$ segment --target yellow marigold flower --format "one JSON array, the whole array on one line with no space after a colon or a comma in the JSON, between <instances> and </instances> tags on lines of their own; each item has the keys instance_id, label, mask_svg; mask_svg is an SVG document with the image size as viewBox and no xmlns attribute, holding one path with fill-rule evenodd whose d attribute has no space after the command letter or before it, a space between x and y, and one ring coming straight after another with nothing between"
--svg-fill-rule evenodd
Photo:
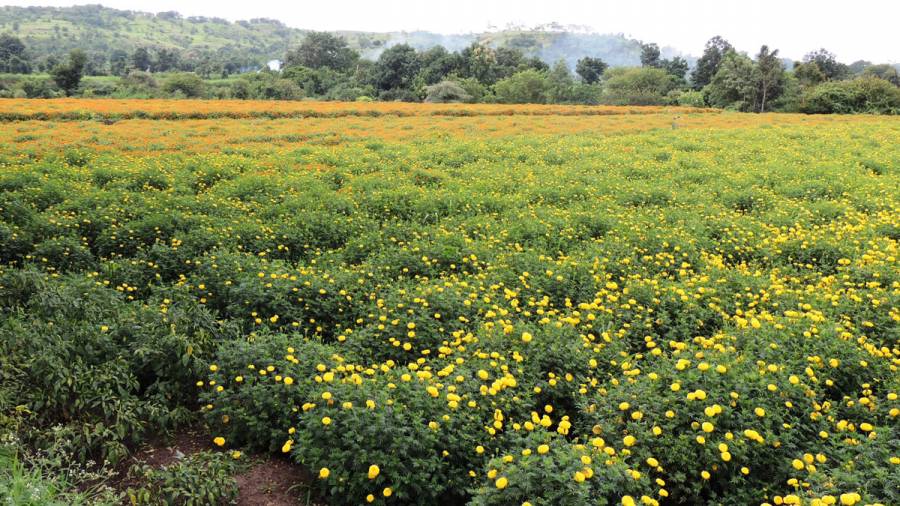
<instances>
[{"instance_id":1,"label":"yellow marigold flower","mask_svg":"<svg viewBox=\"0 0 900 506\"><path fill-rule=\"evenodd\" d=\"M385 487L382 492L382 495L385 497L389 497L391 496L393 492L391 487Z\"/></svg>"},{"instance_id":2,"label":"yellow marigold flower","mask_svg":"<svg viewBox=\"0 0 900 506\"><path fill-rule=\"evenodd\" d=\"M322 467L319 472L318 478L322 479L327 479L330 475L330 470L326 467Z\"/></svg>"},{"instance_id":3,"label":"yellow marigold flower","mask_svg":"<svg viewBox=\"0 0 900 506\"><path fill-rule=\"evenodd\" d=\"M585 476L582 472L578 471L576 473L575 471L573 478L576 482L581 483L585 481Z\"/></svg>"},{"instance_id":4,"label":"yellow marigold flower","mask_svg":"<svg viewBox=\"0 0 900 506\"><path fill-rule=\"evenodd\" d=\"M326 426L330 425L332 421L330 417L326 416L321 419L321 423Z\"/></svg>"},{"instance_id":5,"label":"yellow marigold flower","mask_svg":"<svg viewBox=\"0 0 900 506\"><path fill-rule=\"evenodd\" d=\"M550 449L549 445L543 444L538 446L537 450L538 454L542 455L548 453Z\"/></svg>"},{"instance_id":6,"label":"yellow marigold flower","mask_svg":"<svg viewBox=\"0 0 900 506\"><path fill-rule=\"evenodd\" d=\"M523 332L521 338L524 343L528 343L532 341L533 337L531 333L527 332Z\"/></svg>"},{"instance_id":7,"label":"yellow marigold flower","mask_svg":"<svg viewBox=\"0 0 900 506\"><path fill-rule=\"evenodd\" d=\"M367 476L370 480L374 479L380 474L380 470L379 466L373 464L369 467Z\"/></svg>"},{"instance_id":8,"label":"yellow marigold flower","mask_svg":"<svg viewBox=\"0 0 900 506\"><path fill-rule=\"evenodd\" d=\"M501 489L501 490L507 487L508 483L508 479L505 477L500 477L495 481L495 485L497 489Z\"/></svg>"},{"instance_id":9,"label":"yellow marigold flower","mask_svg":"<svg viewBox=\"0 0 900 506\"><path fill-rule=\"evenodd\" d=\"M636 445L636 438L633 436L629 435L624 438L623 439L623 443L627 446L629 447L634 445L635 443Z\"/></svg>"},{"instance_id":10,"label":"yellow marigold flower","mask_svg":"<svg viewBox=\"0 0 900 506\"><path fill-rule=\"evenodd\" d=\"M840 503L844 506L852 506L859 502L861 498L860 494L856 493L846 493L840 495Z\"/></svg>"},{"instance_id":11,"label":"yellow marigold flower","mask_svg":"<svg viewBox=\"0 0 900 506\"><path fill-rule=\"evenodd\" d=\"M224 446L226 441L225 438L220 436L213 439L214 444L221 447Z\"/></svg>"},{"instance_id":12,"label":"yellow marigold flower","mask_svg":"<svg viewBox=\"0 0 900 506\"><path fill-rule=\"evenodd\" d=\"M632 496L628 495L626 495L622 497L621 502L622 506L636 506L636 504L635 500Z\"/></svg>"}]
</instances>

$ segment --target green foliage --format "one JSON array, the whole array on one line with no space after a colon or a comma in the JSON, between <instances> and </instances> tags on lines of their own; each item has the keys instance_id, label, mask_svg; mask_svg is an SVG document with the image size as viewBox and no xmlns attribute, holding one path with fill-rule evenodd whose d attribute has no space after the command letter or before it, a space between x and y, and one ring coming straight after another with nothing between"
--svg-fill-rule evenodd
<instances>
[{"instance_id":1,"label":"green foliage","mask_svg":"<svg viewBox=\"0 0 900 506\"><path fill-rule=\"evenodd\" d=\"M52 77L57 86L61 88L67 96L71 96L78 87L84 73L84 69L87 59L86 55L83 51L75 49L71 52L66 63L57 65L51 70Z\"/></svg>"},{"instance_id":2,"label":"green foliage","mask_svg":"<svg viewBox=\"0 0 900 506\"><path fill-rule=\"evenodd\" d=\"M6 273L0 282L0 301L8 314L0 328L0 345L4 354L3 389L16 404L26 406L32 413L25 437L41 448L64 440L79 460L117 461L126 455L126 444L142 440L146 436L189 420L196 373L203 368L203 355L211 350L222 329L206 311L190 302L157 302L167 307L166 313L131 305L113 290L96 287L87 278L48 279L36 272L23 271ZM42 261L58 263L58 270L80 268L69 255L45 256L47 246L38 245ZM83 250L80 254L87 262L80 269L93 269L90 253ZM59 426L55 431L46 431L53 425ZM12 409L5 404L0 410Z\"/></svg>"},{"instance_id":3,"label":"green foliage","mask_svg":"<svg viewBox=\"0 0 900 506\"><path fill-rule=\"evenodd\" d=\"M203 80L195 74L191 73L180 73L171 76L166 79L162 86L163 90L169 93L180 95L187 98L198 98L203 96L205 84Z\"/></svg>"},{"instance_id":4,"label":"green foliage","mask_svg":"<svg viewBox=\"0 0 900 506\"><path fill-rule=\"evenodd\" d=\"M811 52L804 56L803 62L814 64L824 76L826 80L841 80L849 77L849 68L845 64L838 62L834 54L823 48L818 50Z\"/></svg>"},{"instance_id":5,"label":"green foliage","mask_svg":"<svg viewBox=\"0 0 900 506\"><path fill-rule=\"evenodd\" d=\"M17 73L26 74L30 72L30 67L25 50L25 46L19 38L11 34L5 33L0 34L0 73Z\"/></svg>"},{"instance_id":6,"label":"green foliage","mask_svg":"<svg viewBox=\"0 0 900 506\"><path fill-rule=\"evenodd\" d=\"M454 81L442 81L440 83L426 87L426 95L425 102L437 103L458 102L466 102L471 100L472 96L468 94L464 88Z\"/></svg>"},{"instance_id":7,"label":"green foliage","mask_svg":"<svg viewBox=\"0 0 900 506\"><path fill-rule=\"evenodd\" d=\"M397 90L410 89L419 69L419 62L415 49L405 44L399 44L387 49L379 56L374 69L374 85L380 90L397 93Z\"/></svg>"},{"instance_id":8,"label":"green foliage","mask_svg":"<svg viewBox=\"0 0 900 506\"><path fill-rule=\"evenodd\" d=\"M802 96L800 110L807 113L826 114L873 113L878 114L900 114L900 89L887 81L873 77L862 77L850 81L832 82L827 82L809 89Z\"/></svg>"},{"instance_id":9,"label":"green foliage","mask_svg":"<svg viewBox=\"0 0 900 506\"><path fill-rule=\"evenodd\" d=\"M340 72L345 72L351 69L359 58L358 53L347 46L346 40L342 37L336 36L327 32L309 32L298 47L289 51L285 57L285 66L289 68L297 66L318 69L325 68Z\"/></svg>"},{"instance_id":10,"label":"green foliage","mask_svg":"<svg viewBox=\"0 0 900 506\"><path fill-rule=\"evenodd\" d=\"M697 61L695 69L691 77L691 84L695 90L699 90L711 83L713 78L719 70L719 67L726 54L735 50L728 41L719 36L715 36L707 42L702 56Z\"/></svg>"},{"instance_id":11,"label":"green foliage","mask_svg":"<svg viewBox=\"0 0 900 506\"><path fill-rule=\"evenodd\" d=\"M605 103L616 105L630 104L639 105L654 105L665 104L667 94L676 87L672 76L662 69L654 68L613 68L606 71L604 75L603 92L603 99Z\"/></svg>"},{"instance_id":12,"label":"green foliage","mask_svg":"<svg viewBox=\"0 0 900 506\"><path fill-rule=\"evenodd\" d=\"M576 72L586 84L593 84L599 81L608 66L602 59L589 57L585 57L578 60L576 67Z\"/></svg>"},{"instance_id":13,"label":"green foliage","mask_svg":"<svg viewBox=\"0 0 900 506\"><path fill-rule=\"evenodd\" d=\"M165 505L196 506L233 504L238 494L237 485L232 477L235 464L222 453L200 452L183 458L173 463L160 468L148 466L136 466L129 471L132 477L144 484L136 489L129 489L126 494L133 505Z\"/></svg>"},{"instance_id":14,"label":"green foliage","mask_svg":"<svg viewBox=\"0 0 900 506\"><path fill-rule=\"evenodd\" d=\"M742 111L755 111L758 97L758 90L755 63L748 57L732 51L727 53L719 65L719 69L708 86L704 90L708 103L714 107L727 108Z\"/></svg>"},{"instance_id":15,"label":"green foliage","mask_svg":"<svg viewBox=\"0 0 900 506\"><path fill-rule=\"evenodd\" d=\"M546 73L533 69L529 69L517 73L509 77L500 80L493 87L494 94L498 103L547 103L550 84Z\"/></svg>"}]
</instances>

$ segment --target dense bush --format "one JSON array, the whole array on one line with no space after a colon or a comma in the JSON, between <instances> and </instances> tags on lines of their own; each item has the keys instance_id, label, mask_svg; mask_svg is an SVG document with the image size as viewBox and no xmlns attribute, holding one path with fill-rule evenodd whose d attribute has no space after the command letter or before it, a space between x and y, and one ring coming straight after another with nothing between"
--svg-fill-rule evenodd
<instances>
[{"instance_id":1,"label":"dense bush","mask_svg":"<svg viewBox=\"0 0 900 506\"><path fill-rule=\"evenodd\" d=\"M900 88L885 80L874 77L863 77L849 81L830 81L808 89L802 96L800 106L800 112L824 114L872 113L877 114L900 114Z\"/></svg>"}]
</instances>

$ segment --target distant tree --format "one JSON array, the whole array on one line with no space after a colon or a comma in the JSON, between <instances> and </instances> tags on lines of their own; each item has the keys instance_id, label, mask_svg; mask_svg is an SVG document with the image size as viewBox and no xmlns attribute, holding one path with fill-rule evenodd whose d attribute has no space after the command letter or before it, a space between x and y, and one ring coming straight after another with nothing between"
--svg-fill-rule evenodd
<instances>
[{"instance_id":1,"label":"distant tree","mask_svg":"<svg viewBox=\"0 0 900 506\"><path fill-rule=\"evenodd\" d=\"M521 71L499 81L494 86L494 91L498 102L503 103L546 103L549 90L549 84L546 73L532 68Z\"/></svg>"},{"instance_id":2,"label":"distant tree","mask_svg":"<svg viewBox=\"0 0 900 506\"><path fill-rule=\"evenodd\" d=\"M460 54L462 61L462 68L460 72L463 77L472 78L485 85L490 85L496 82L497 78L497 58L496 51L488 46L474 43L462 50Z\"/></svg>"},{"instance_id":3,"label":"distant tree","mask_svg":"<svg viewBox=\"0 0 900 506\"><path fill-rule=\"evenodd\" d=\"M809 53L804 57L803 61L807 63L812 63L816 64L825 76L827 80L840 80L849 77L850 71L848 66L837 61L836 56L832 53L823 48Z\"/></svg>"},{"instance_id":4,"label":"distant tree","mask_svg":"<svg viewBox=\"0 0 900 506\"><path fill-rule=\"evenodd\" d=\"M863 73L867 67L873 66L873 63L869 61L863 60L858 60L848 65L847 69L854 75L859 75Z\"/></svg>"},{"instance_id":5,"label":"distant tree","mask_svg":"<svg viewBox=\"0 0 900 506\"><path fill-rule=\"evenodd\" d=\"M322 67L317 69L302 67L289 67L281 73L284 77L291 80L301 88L306 96L321 96L325 94L340 83L348 79L346 75L327 67Z\"/></svg>"},{"instance_id":6,"label":"distant tree","mask_svg":"<svg viewBox=\"0 0 900 506\"><path fill-rule=\"evenodd\" d=\"M143 71L150 71L152 62L150 53L148 49L144 47L138 47L133 53L131 57L131 63L133 68Z\"/></svg>"},{"instance_id":7,"label":"distant tree","mask_svg":"<svg viewBox=\"0 0 900 506\"><path fill-rule=\"evenodd\" d=\"M346 40L342 37L336 36L327 32L309 32L298 47L288 52L285 58L286 67L301 66L318 69L323 67L342 72L351 70L359 58L358 54L348 46Z\"/></svg>"},{"instance_id":8,"label":"distant tree","mask_svg":"<svg viewBox=\"0 0 900 506\"><path fill-rule=\"evenodd\" d=\"M52 69L51 74L53 80L59 88L63 90L67 96L71 96L78 87L83 76L85 67L87 60L87 55L81 49L75 49L70 52L67 62L57 65Z\"/></svg>"},{"instance_id":9,"label":"distant tree","mask_svg":"<svg viewBox=\"0 0 900 506\"><path fill-rule=\"evenodd\" d=\"M640 60L643 67L647 67L658 68L662 66L660 55L660 49L656 43L646 43L648 44L641 43L641 51Z\"/></svg>"},{"instance_id":10,"label":"distant tree","mask_svg":"<svg viewBox=\"0 0 900 506\"><path fill-rule=\"evenodd\" d=\"M30 73L30 66L25 51L25 46L18 37L8 34L2 34L0 37L0 72L7 73Z\"/></svg>"},{"instance_id":11,"label":"distant tree","mask_svg":"<svg viewBox=\"0 0 900 506\"><path fill-rule=\"evenodd\" d=\"M126 74L128 68L129 60L128 54L124 50L118 49L111 53L109 62L110 72L113 75L122 76Z\"/></svg>"},{"instance_id":12,"label":"distant tree","mask_svg":"<svg viewBox=\"0 0 900 506\"><path fill-rule=\"evenodd\" d=\"M684 58L676 56L670 60L662 60L662 67L671 75L680 81L684 82L687 73L689 69L689 64Z\"/></svg>"},{"instance_id":13,"label":"distant tree","mask_svg":"<svg viewBox=\"0 0 900 506\"><path fill-rule=\"evenodd\" d=\"M896 86L900 86L900 74L898 74L898 70L894 66L887 64L881 64L877 65L871 65L864 69L862 73L862 77L876 77L887 81Z\"/></svg>"},{"instance_id":14,"label":"distant tree","mask_svg":"<svg viewBox=\"0 0 900 506\"><path fill-rule=\"evenodd\" d=\"M755 64L755 78L757 85L757 89L756 94L758 106L758 112L766 112L768 105L779 97L783 91L784 81L784 67L782 62L778 56L778 50L771 51L766 45L762 45Z\"/></svg>"},{"instance_id":15,"label":"distant tree","mask_svg":"<svg viewBox=\"0 0 900 506\"><path fill-rule=\"evenodd\" d=\"M169 93L180 94L189 98L195 98L203 96L205 85L202 79L194 73L181 73L170 76L163 84L163 90Z\"/></svg>"},{"instance_id":16,"label":"distant tree","mask_svg":"<svg viewBox=\"0 0 900 506\"><path fill-rule=\"evenodd\" d=\"M126 93L132 96L151 97L155 95L159 85L151 74L140 70L131 70L127 75L121 78L119 86Z\"/></svg>"},{"instance_id":17,"label":"distant tree","mask_svg":"<svg viewBox=\"0 0 900 506\"><path fill-rule=\"evenodd\" d=\"M900 113L900 88L892 85L885 80L874 77L861 77L853 80L825 82L818 86L808 88L803 96L800 108L801 112L821 114L834 113L862 113L895 114Z\"/></svg>"},{"instance_id":18,"label":"distant tree","mask_svg":"<svg viewBox=\"0 0 900 506\"><path fill-rule=\"evenodd\" d=\"M466 102L472 99L472 96L468 94L464 88L457 83L452 81L443 81L433 85L427 86L425 102L433 103Z\"/></svg>"},{"instance_id":19,"label":"distant tree","mask_svg":"<svg viewBox=\"0 0 900 506\"><path fill-rule=\"evenodd\" d=\"M400 44L383 51L376 63L375 74L376 87L381 90L393 90L410 89L419 68L418 56L414 48L406 44Z\"/></svg>"},{"instance_id":20,"label":"distant tree","mask_svg":"<svg viewBox=\"0 0 900 506\"><path fill-rule=\"evenodd\" d=\"M655 68L630 68L619 67L607 69L604 75L604 93L603 97L605 102L618 105L656 105L666 103L666 95L676 86L675 79L664 70Z\"/></svg>"},{"instance_id":21,"label":"distant tree","mask_svg":"<svg viewBox=\"0 0 900 506\"><path fill-rule=\"evenodd\" d=\"M450 53L442 46L435 46L419 55L419 63L420 67L419 78L424 85L432 85L441 82L449 75L460 70L462 65L461 56L456 53Z\"/></svg>"},{"instance_id":22,"label":"distant tree","mask_svg":"<svg viewBox=\"0 0 900 506\"><path fill-rule=\"evenodd\" d=\"M547 76L547 82L548 86L547 95L548 101L552 103L563 103L572 102L574 99L573 95L575 86L575 82L565 60L560 59L553 66Z\"/></svg>"},{"instance_id":23,"label":"distant tree","mask_svg":"<svg viewBox=\"0 0 900 506\"><path fill-rule=\"evenodd\" d=\"M586 84L592 84L600 80L601 77L608 67L608 66L601 58L585 57L577 61L576 68L576 72Z\"/></svg>"},{"instance_id":24,"label":"distant tree","mask_svg":"<svg viewBox=\"0 0 900 506\"><path fill-rule=\"evenodd\" d=\"M698 60L694 71L691 77L693 87L698 90L709 84L719 68L719 66L726 53L733 50L731 44L720 36L715 36L708 41L703 54Z\"/></svg>"},{"instance_id":25,"label":"distant tree","mask_svg":"<svg viewBox=\"0 0 900 506\"><path fill-rule=\"evenodd\" d=\"M480 102L484 101L485 97L489 95L490 91L487 87L474 78L470 77L468 78L459 78L457 81L460 86L464 89L467 94L471 96L470 102Z\"/></svg>"},{"instance_id":26,"label":"distant tree","mask_svg":"<svg viewBox=\"0 0 900 506\"><path fill-rule=\"evenodd\" d=\"M812 62L807 62L794 65L793 73L799 84L802 87L814 86L823 82L826 80L826 76L820 69L818 65Z\"/></svg>"},{"instance_id":27,"label":"distant tree","mask_svg":"<svg viewBox=\"0 0 900 506\"><path fill-rule=\"evenodd\" d=\"M714 107L731 108L743 111L750 111L754 110L758 88L756 84L756 69L751 59L732 50L726 53L719 66L718 70L710 83L704 89L708 103Z\"/></svg>"},{"instance_id":28,"label":"distant tree","mask_svg":"<svg viewBox=\"0 0 900 506\"><path fill-rule=\"evenodd\" d=\"M156 51L156 56L155 60L152 64L152 69L157 72L166 72L178 69L180 58L180 54L176 49L166 48L161 48Z\"/></svg>"}]
</instances>

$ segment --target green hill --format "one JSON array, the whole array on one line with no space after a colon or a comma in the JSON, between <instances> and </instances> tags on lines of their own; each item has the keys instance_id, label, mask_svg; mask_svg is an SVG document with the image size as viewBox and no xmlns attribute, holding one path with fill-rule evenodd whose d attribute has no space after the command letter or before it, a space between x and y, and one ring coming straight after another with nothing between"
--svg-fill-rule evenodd
<instances>
[{"instance_id":1,"label":"green hill","mask_svg":"<svg viewBox=\"0 0 900 506\"><path fill-rule=\"evenodd\" d=\"M75 47L86 50L97 68L102 68L115 51L131 52L140 47L177 49L183 58L201 59L206 55L229 59L237 69L257 67L269 60L282 58L288 48L298 44L304 37L305 30L289 27L277 20L265 19L232 22L214 17L184 17L174 12L150 13L120 10L94 5L61 8L45 7L0 7L0 33L13 33L24 42L34 62L54 61ZM458 50L476 41L496 46L517 47L530 56L537 56L548 62L564 59L573 67L576 60L586 55L599 57L613 65L633 65L639 63L639 42L620 35L569 32L555 24L536 30L520 29L480 33L448 35L420 31L383 33L353 32L340 32L364 57L375 58L384 48L397 43L408 43L418 49L426 49L440 44L451 50Z\"/></svg>"}]
</instances>

